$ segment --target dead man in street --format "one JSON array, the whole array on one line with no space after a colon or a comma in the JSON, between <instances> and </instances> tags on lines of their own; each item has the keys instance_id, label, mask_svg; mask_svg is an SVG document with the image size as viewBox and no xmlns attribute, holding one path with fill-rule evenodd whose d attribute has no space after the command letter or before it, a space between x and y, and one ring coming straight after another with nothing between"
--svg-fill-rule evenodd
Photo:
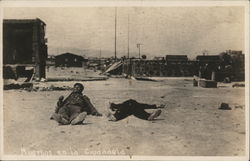
<instances>
[{"instance_id":1,"label":"dead man in street","mask_svg":"<svg viewBox=\"0 0 250 161\"><path fill-rule=\"evenodd\" d=\"M71 125L82 124L85 119L87 115L102 116L93 105L90 100L87 96L82 94L84 87L81 83L76 83L75 82L74 87L72 92L65 100L63 96L60 96L56 107L55 112L51 117L51 119L53 119L62 125L66 125L71 124Z\"/></svg>"},{"instance_id":2,"label":"dead man in street","mask_svg":"<svg viewBox=\"0 0 250 161\"><path fill-rule=\"evenodd\" d=\"M133 115L138 118L145 120L151 121L158 117L161 113L161 110L157 108L163 108L166 106L164 105L160 105L158 106L154 104L152 105L148 104L140 103L132 99L130 99L128 100L123 102L119 104L111 103L110 102L109 112L107 116L109 119L109 121L118 121L123 119L131 115ZM158 109L153 112L154 113L149 113L144 110L146 109Z\"/></svg>"}]
</instances>

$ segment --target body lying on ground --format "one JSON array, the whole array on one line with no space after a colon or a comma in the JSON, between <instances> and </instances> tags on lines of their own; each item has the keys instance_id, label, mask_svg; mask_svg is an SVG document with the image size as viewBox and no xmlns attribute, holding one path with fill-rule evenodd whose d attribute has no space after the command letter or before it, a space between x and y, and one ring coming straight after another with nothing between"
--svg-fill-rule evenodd
<instances>
[{"instance_id":1,"label":"body lying on ground","mask_svg":"<svg viewBox=\"0 0 250 161\"><path fill-rule=\"evenodd\" d=\"M154 119L160 115L161 114L161 110L157 108L164 108L164 105L162 105L158 106L154 104L152 105L148 104L140 103L132 99L130 99L128 100L118 104L112 103L110 103L109 111L108 115L109 121L118 121L123 119L131 115L133 115L136 117L141 119L150 121ZM154 113L149 113L144 110L146 109L158 109L153 112Z\"/></svg>"},{"instance_id":2,"label":"body lying on ground","mask_svg":"<svg viewBox=\"0 0 250 161\"><path fill-rule=\"evenodd\" d=\"M96 109L93 105L90 100L87 96L82 94L83 89L84 91L84 86L79 83L75 83L74 86L73 92L64 100L63 101L64 97L63 96L59 97L55 111L55 112L51 117L51 119L53 119L59 123L64 125L71 124L73 125L82 123L85 119L87 115L103 116Z\"/></svg>"}]
</instances>

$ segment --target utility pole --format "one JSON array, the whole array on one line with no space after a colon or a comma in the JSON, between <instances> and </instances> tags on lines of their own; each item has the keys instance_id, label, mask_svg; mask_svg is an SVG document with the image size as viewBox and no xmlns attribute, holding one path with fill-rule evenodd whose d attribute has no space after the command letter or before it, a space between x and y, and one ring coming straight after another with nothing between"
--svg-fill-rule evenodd
<instances>
[{"instance_id":1,"label":"utility pole","mask_svg":"<svg viewBox=\"0 0 250 161\"><path fill-rule=\"evenodd\" d=\"M129 35L130 29L129 31L130 27L129 29L130 25L129 18L129 13L128 15L128 56L127 56L129 59Z\"/></svg>"},{"instance_id":2,"label":"utility pole","mask_svg":"<svg viewBox=\"0 0 250 161\"><path fill-rule=\"evenodd\" d=\"M117 59L117 54L116 51L117 53L116 48L116 44L117 30L117 7L115 7L115 63Z\"/></svg>"},{"instance_id":3,"label":"utility pole","mask_svg":"<svg viewBox=\"0 0 250 161\"><path fill-rule=\"evenodd\" d=\"M140 49L141 45L142 45L144 44L137 43L137 47L139 50L139 60L140 58Z\"/></svg>"}]
</instances>

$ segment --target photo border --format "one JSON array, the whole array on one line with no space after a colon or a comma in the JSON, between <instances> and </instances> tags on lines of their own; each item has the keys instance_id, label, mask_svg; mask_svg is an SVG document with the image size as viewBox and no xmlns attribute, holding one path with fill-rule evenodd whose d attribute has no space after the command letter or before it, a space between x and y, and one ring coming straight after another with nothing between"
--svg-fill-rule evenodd
<instances>
[{"instance_id":1,"label":"photo border","mask_svg":"<svg viewBox=\"0 0 250 161\"><path fill-rule=\"evenodd\" d=\"M245 125L246 129L245 140L245 156L240 157L236 156L225 157L213 156L205 156L207 157L199 156L139 156L135 155L131 156L105 156L101 155L95 156L91 155L91 156L82 155L76 156L33 156L11 155L4 155L4 147L3 143L4 139L3 134L3 88L1 90L0 94L2 107L0 113L1 122L0 126L1 136L0 143L1 141L1 152L0 159L5 160L66 160L209 160L213 161L218 160L230 160L234 161L239 160L249 160L249 1L184 1L169 1L159 0L155 1L151 0L134 1L130 0L124 1L105 1L95 0L91 1L77 0L68 0L42 1L0 1L0 19L1 23L0 26L1 32L2 30L2 25L4 14L4 8L11 7L116 7L114 6L121 7L191 7L198 6L196 7L209 6L241 6L245 8L245 53L244 51L245 57ZM1 38L0 41L0 48L2 49L2 32L0 33ZM0 65L2 66L2 55L0 58ZM3 87L3 79L1 79L0 83L2 87ZM1 50L1 56L3 51ZM2 73L2 68L1 69L1 75Z\"/></svg>"}]
</instances>

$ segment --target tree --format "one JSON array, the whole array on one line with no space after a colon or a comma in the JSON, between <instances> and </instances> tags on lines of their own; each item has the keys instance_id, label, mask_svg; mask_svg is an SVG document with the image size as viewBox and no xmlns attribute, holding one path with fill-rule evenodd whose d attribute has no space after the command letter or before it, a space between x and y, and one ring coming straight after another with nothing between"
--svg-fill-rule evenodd
<instances>
[{"instance_id":1,"label":"tree","mask_svg":"<svg viewBox=\"0 0 250 161\"><path fill-rule=\"evenodd\" d=\"M143 58L141 59L146 59L148 57L145 55L140 56Z\"/></svg>"}]
</instances>

